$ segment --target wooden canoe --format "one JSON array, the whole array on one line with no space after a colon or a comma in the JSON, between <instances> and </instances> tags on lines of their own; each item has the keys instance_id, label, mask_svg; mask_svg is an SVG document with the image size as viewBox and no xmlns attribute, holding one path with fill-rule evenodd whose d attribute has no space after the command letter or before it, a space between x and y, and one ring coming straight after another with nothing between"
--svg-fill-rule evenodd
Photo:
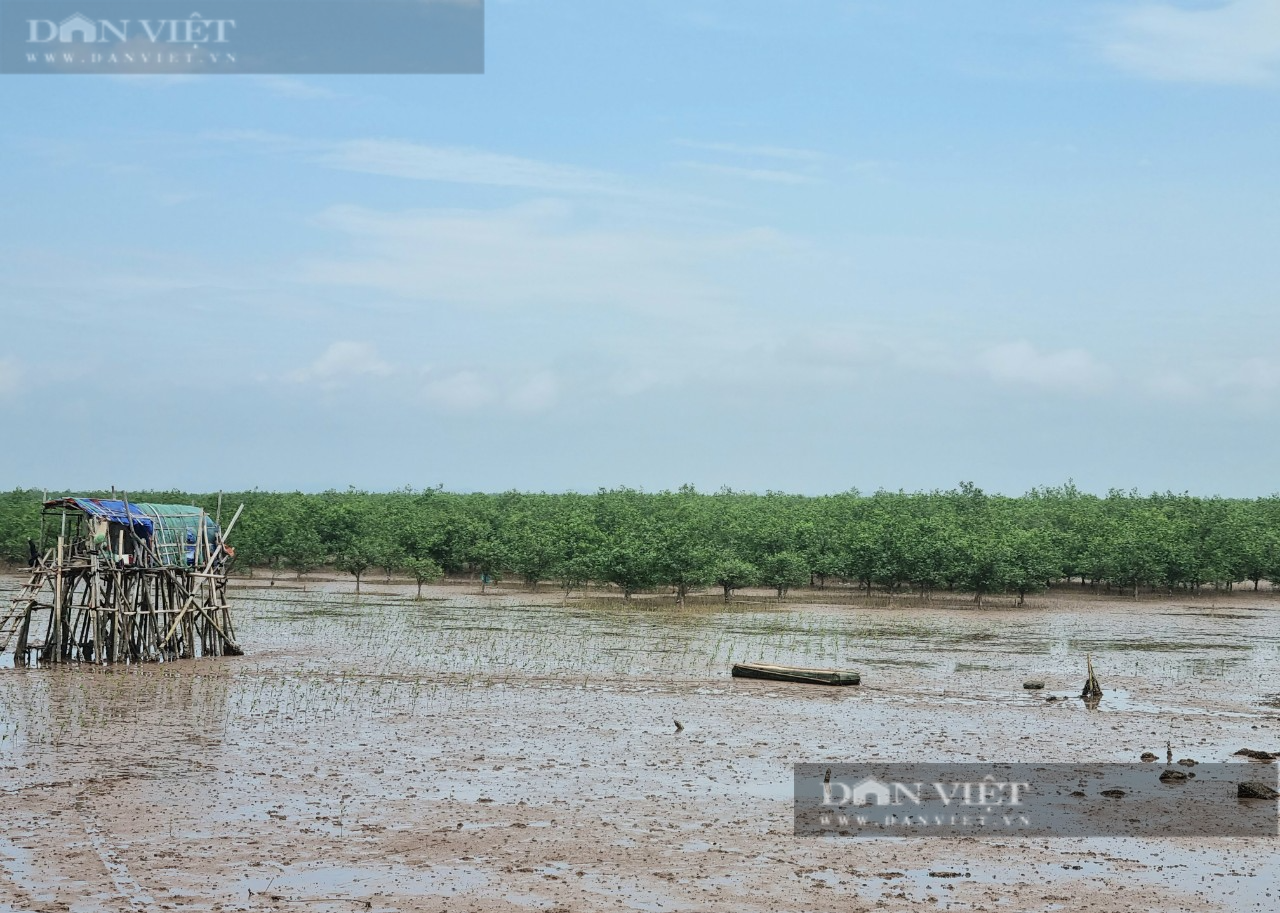
<instances>
[{"instance_id":1,"label":"wooden canoe","mask_svg":"<svg viewBox=\"0 0 1280 913\"><path fill-rule=\"evenodd\" d=\"M732 667L732 677L749 678L801 683L841 686L860 685L860 673L852 671L807 668L759 663L738 663Z\"/></svg>"}]
</instances>

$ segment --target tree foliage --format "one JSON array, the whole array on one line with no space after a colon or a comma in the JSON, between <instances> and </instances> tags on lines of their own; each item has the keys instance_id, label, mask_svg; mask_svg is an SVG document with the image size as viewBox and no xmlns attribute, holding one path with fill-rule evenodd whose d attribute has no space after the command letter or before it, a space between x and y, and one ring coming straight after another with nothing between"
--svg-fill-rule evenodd
<instances>
[{"instance_id":1,"label":"tree foliage","mask_svg":"<svg viewBox=\"0 0 1280 913\"><path fill-rule=\"evenodd\" d=\"M949 591L969 593L979 601L991 593L1014 594L1019 600L1050 585L1072 583L1134 594L1145 588L1168 592L1280 580L1280 497L1229 499L1113 491L1099 498L1069 484L1012 497L990 495L967 483L953 490L917 493L852 491L820 497L720 491L706 495L690 488L653 493L622 487L589 494L453 494L436 488L377 493L359 491L227 493L222 503L247 505L233 536L240 568L290 569L301 576L325 565L349 572L360 582L372 568L408 575L421 585L444 574L491 582L509 575L531 588L555 580L566 594L591 584L614 586L627 598L642 591L668 592L682 602L691 594L713 587L727 600L739 589L760 584L782 596L797 587L842 584L885 593ZM21 566L27 559L28 538L41 539L41 492L20 489L0 494L0 560ZM133 492L132 499L196 504L215 514L218 495L171 492Z\"/></svg>"}]
</instances>

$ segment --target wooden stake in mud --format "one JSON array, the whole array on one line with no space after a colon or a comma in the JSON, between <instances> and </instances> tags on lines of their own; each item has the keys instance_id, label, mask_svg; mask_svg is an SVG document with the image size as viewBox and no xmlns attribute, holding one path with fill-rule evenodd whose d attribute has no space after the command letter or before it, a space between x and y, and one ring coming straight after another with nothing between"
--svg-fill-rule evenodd
<instances>
[{"instance_id":1,"label":"wooden stake in mud","mask_svg":"<svg viewBox=\"0 0 1280 913\"><path fill-rule=\"evenodd\" d=\"M1104 693L1096 677L1091 661L1091 656L1087 655L1087 672L1088 676L1081 695L1086 701L1100 699Z\"/></svg>"}]
</instances>

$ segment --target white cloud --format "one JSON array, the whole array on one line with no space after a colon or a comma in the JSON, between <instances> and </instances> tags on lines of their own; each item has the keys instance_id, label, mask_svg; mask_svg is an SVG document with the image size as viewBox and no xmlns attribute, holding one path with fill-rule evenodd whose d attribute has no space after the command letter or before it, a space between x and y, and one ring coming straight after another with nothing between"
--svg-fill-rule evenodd
<instances>
[{"instance_id":1,"label":"white cloud","mask_svg":"<svg viewBox=\"0 0 1280 913\"><path fill-rule=\"evenodd\" d=\"M1230 0L1212 7L1184 8L1165 3L1147 4L1122 14L1104 38L1103 50L1113 62L1139 75L1160 80L1254 85L1275 83L1280 73L1280 4L1273 0Z\"/></svg>"},{"instance_id":2,"label":"white cloud","mask_svg":"<svg viewBox=\"0 0 1280 913\"><path fill-rule=\"evenodd\" d=\"M380 357L375 347L368 343L352 341L337 341L332 344L310 365L289 375L289 379L298 383L312 383L329 388L335 388L361 377L384 377L392 373L392 367Z\"/></svg>"},{"instance_id":3,"label":"white cloud","mask_svg":"<svg viewBox=\"0 0 1280 913\"><path fill-rule=\"evenodd\" d=\"M304 100L336 100L352 97L347 94L317 84L293 77L277 75L260 75L252 77L255 84L280 97Z\"/></svg>"},{"instance_id":4,"label":"white cloud","mask_svg":"<svg viewBox=\"0 0 1280 913\"><path fill-rule=\"evenodd\" d=\"M733 143L675 140L675 145L727 157L730 162L684 161L676 163L679 167L702 171L706 173L760 182L799 185L819 182L821 169L833 163L831 156L811 150L767 145L746 145Z\"/></svg>"},{"instance_id":5,"label":"white cloud","mask_svg":"<svg viewBox=\"0 0 1280 913\"><path fill-rule=\"evenodd\" d=\"M1238 390L1252 395L1266 395L1280 390L1280 365L1274 361L1257 358L1249 358L1231 366L1225 371L1221 379L1221 385L1225 388Z\"/></svg>"},{"instance_id":6,"label":"white cloud","mask_svg":"<svg viewBox=\"0 0 1280 913\"><path fill-rule=\"evenodd\" d=\"M551 370L539 369L524 373L513 371L506 365L495 364L481 366L426 369L426 381L421 388L422 399L431 407L443 412L462 413L485 411L497 411L525 416L546 412L557 403L561 390L561 382Z\"/></svg>"},{"instance_id":7,"label":"white cloud","mask_svg":"<svg viewBox=\"0 0 1280 913\"><path fill-rule=\"evenodd\" d=\"M979 355L978 363L982 371L993 380L1014 384L1024 384L1053 389L1093 392L1106 387L1111 378L1111 371L1099 363L1088 353L1079 349L1070 349L1053 352L1040 351L1028 341L1021 340L988 348Z\"/></svg>"},{"instance_id":8,"label":"white cloud","mask_svg":"<svg viewBox=\"0 0 1280 913\"><path fill-rule=\"evenodd\" d=\"M543 412L551 408L557 400L561 387L555 376L548 372L538 372L519 381L508 395L506 401L509 408L519 413L530 414Z\"/></svg>"},{"instance_id":9,"label":"white cloud","mask_svg":"<svg viewBox=\"0 0 1280 913\"><path fill-rule=\"evenodd\" d=\"M0 358L0 399L11 397L17 393L21 383L22 373L16 361L5 358Z\"/></svg>"},{"instance_id":10,"label":"white cloud","mask_svg":"<svg viewBox=\"0 0 1280 913\"><path fill-rule=\"evenodd\" d=\"M768 145L750 145L722 142L709 142L686 140L676 140L676 145L705 151L757 158L768 158L800 162L818 162L830 158L826 154L812 150Z\"/></svg>"},{"instance_id":11,"label":"white cloud","mask_svg":"<svg viewBox=\"0 0 1280 913\"><path fill-rule=\"evenodd\" d=\"M530 307L627 309L653 314L707 313L730 297L714 276L730 276L735 269L786 246L777 234L761 230L687 236L578 223L574 210L560 203L546 201L497 210L440 210L387 213L352 207L333 208L323 215L320 223L350 237L354 253L303 264L304 278L316 283L372 289L407 298L435 303L490 308Z\"/></svg>"},{"instance_id":12,"label":"white cloud","mask_svg":"<svg viewBox=\"0 0 1280 913\"><path fill-rule=\"evenodd\" d=\"M505 188L583 199L620 211L628 208L646 213L680 211L716 203L688 192L666 190L611 172L506 154L471 147L436 145L392 139L370 138L341 141L304 139L296 136L259 130L225 130L202 133L203 141L234 145L246 150L330 169L416 181Z\"/></svg>"},{"instance_id":13,"label":"white cloud","mask_svg":"<svg viewBox=\"0 0 1280 913\"><path fill-rule=\"evenodd\" d=\"M659 389L684 385L689 381L690 369L682 360L669 354L660 355L657 364L644 362L633 356L629 358L624 352L620 357L620 362L609 375L607 389L614 394L625 397L635 396Z\"/></svg>"},{"instance_id":14,"label":"white cloud","mask_svg":"<svg viewBox=\"0 0 1280 913\"><path fill-rule=\"evenodd\" d=\"M201 192L181 190L157 193L156 200L160 205L167 207L179 206L207 197L208 194Z\"/></svg>"},{"instance_id":15,"label":"white cloud","mask_svg":"<svg viewBox=\"0 0 1280 913\"><path fill-rule=\"evenodd\" d=\"M731 177L763 182L797 185L815 183L816 179L809 175L796 172L776 169L754 168L688 161L678 163L681 167Z\"/></svg>"},{"instance_id":16,"label":"white cloud","mask_svg":"<svg viewBox=\"0 0 1280 913\"><path fill-rule=\"evenodd\" d=\"M1265 358L1227 358L1202 356L1186 358L1177 370L1154 370L1141 379L1141 390L1155 399L1189 405L1213 403L1221 405L1241 404L1251 407L1275 403L1280 393L1280 364Z\"/></svg>"},{"instance_id":17,"label":"white cloud","mask_svg":"<svg viewBox=\"0 0 1280 913\"><path fill-rule=\"evenodd\" d=\"M174 86L195 83L208 78L193 74L165 73L147 73L143 74L108 74L107 78L117 82L129 84L145 88L168 88Z\"/></svg>"},{"instance_id":18,"label":"white cloud","mask_svg":"<svg viewBox=\"0 0 1280 913\"><path fill-rule=\"evenodd\" d=\"M621 180L606 173L465 147L438 146L383 139L366 139L335 143L315 157L318 163L331 168L417 180L523 188L556 193L625 194L630 192Z\"/></svg>"},{"instance_id":19,"label":"white cloud","mask_svg":"<svg viewBox=\"0 0 1280 913\"><path fill-rule=\"evenodd\" d=\"M494 402L496 394L492 384L474 370L460 370L432 380L423 387L423 394L428 403L445 411L456 412L468 412L483 408Z\"/></svg>"},{"instance_id":20,"label":"white cloud","mask_svg":"<svg viewBox=\"0 0 1280 913\"><path fill-rule=\"evenodd\" d=\"M1203 399L1204 391L1202 386L1194 382L1183 373L1171 371L1158 371L1144 378L1142 385L1148 394L1158 399L1180 402L1196 402Z\"/></svg>"}]
</instances>

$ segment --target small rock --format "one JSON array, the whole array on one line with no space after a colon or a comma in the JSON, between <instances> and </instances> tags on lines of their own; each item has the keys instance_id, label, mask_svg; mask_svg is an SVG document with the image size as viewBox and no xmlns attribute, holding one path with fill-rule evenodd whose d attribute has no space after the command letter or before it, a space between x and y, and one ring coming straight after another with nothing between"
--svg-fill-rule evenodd
<instances>
[{"instance_id":1,"label":"small rock","mask_svg":"<svg viewBox=\"0 0 1280 913\"><path fill-rule=\"evenodd\" d=\"M1159 759L1157 757L1154 753L1148 751L1143 753L1140 757L1140 760L1144 762L1154 762Z\"/></svg>"},{"instance_id":2,"label":"small rock","mask_svg":"<svg viewBox=\"0 0 1280 913\"><path fill-rule=\"evenodd\" d=\"M1110 798L1121 798L1126 795L1125 791L1117 788L1113 788L1101 791L1101 795Z\"/></svg>"},{"instance_id":3,"label":"small rock","mask_svg":"<svg viewBox=\"0 0 1280 913\"><path fill-rule=\"evenodd\" d=\"M1254 760L1265 761L1271 761L1275 759L1276 755L1266 751L1243 748L1234 753L1237 756L1244 756Z\"/></svg>"},{"instance_id":4,"label":"small rock","mask_svg":"<svg viewBox=\"0 0 1280 913\"><path fill-rule=\"evenodd\" d=\"M1185 782L1188 778L1188 774L1182 771L1169 769L1162 772L1159 777L1160 781L1168 783L1173 782Z\"/></svg>"},{"instance_id":5,"label":"small rock","mask_svg":"<svg viewBox=\"0 0 1280 913\"><path fill-rule=\"evenodd\" d=\"M1047 703L1048 702L1053 702L1058 700L1058 697L1054 695L1051 695L1046 698Z\"/></svg>"},{"instance_id":6,"label":"small rock","mask_svg":"<svg viewBox=\"0 0 1280 913\"><path fill-rule=\"evenodd\" d=\"M1045 682L1038 680L1028 680L1023 683L1024 690L1042 690L1045 686Z\"/></svg>"},{"instance_id":7,"label":"small rock","mask_svg":"<svg viewBox=\"0 0 1280 913\"><path fill-rule=\"evenodd\" d=\"M1199 763L1196 760L1188 758L1183 758L1177 762L1180 766L1189 767L1195 766Z\"/></svg>"},{"instance_id":8,"label":"small rock","mask_svg":"<svg viewBox=\"0 0 1280 913\"><path fill-rule=\"evenodd\" d=\"M1274 800L1280 797L1280 792L1265 784L1251 781L1238 784L1238 799L1255 799Z\"/></svg>"}]
</instances>

